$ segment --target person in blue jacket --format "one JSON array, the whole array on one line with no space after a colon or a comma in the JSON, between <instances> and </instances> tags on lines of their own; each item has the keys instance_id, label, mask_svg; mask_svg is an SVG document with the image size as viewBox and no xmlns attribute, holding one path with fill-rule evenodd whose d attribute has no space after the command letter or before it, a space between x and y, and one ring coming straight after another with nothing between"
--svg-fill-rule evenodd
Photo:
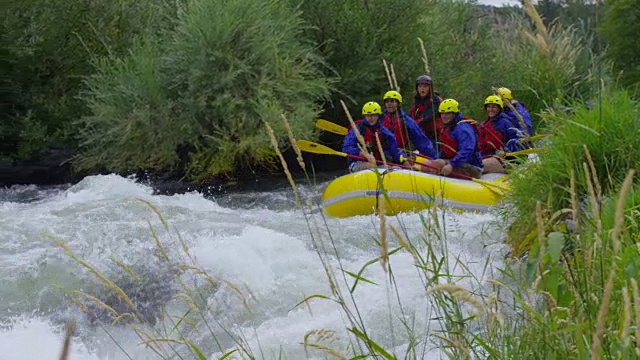
<instances>
[{"instance_id":1,"label":"person in blue jacket","mask_svg":"<svg viewBox=\"0 0 640 360\"><path fill-rule=\"evenodd\" d=\"M402 96L396 91L388 91L383 97L385 108L381 121L382 125L394 133L398 146L402 149L407 149L411 143L422 155L432 158L436 158L436 152L432 143L427 137L419 126L402 108Z\"/></svg>"},{"instance_id":2,"label":"person in blue jacket","mask_svg":"<svg viewBox=\"0 0 640 360\"><path fill-rule=\"evenodd\" d=\"M506 173L502 159L504 156L505 152L514 152L522 149L522 145L520 133L513 125L507 116L503 111L504 106L501 98L495 95L491 95L485 99L485 107L488 117L478 127L478 145L483 159L483 165L485 173Z\"/></svg>"},{"instance_id":3,"label":"person in blue jacket","mask_svg":"<svg viewBox=\"0 0 640 360\"><path fill-rule=\"evenodd\" d=\"M380 118L381 112L381 106L375 102L367 102L362 109L362 114L364 118L356 124L358 131L362 136L367 147L368 155L373 156L373 160L382 161L382 155L379 150L376 139L377 133L384 153L386 161L398 164L403 164L406 160L405 154L398 146L394 134L389 130L381 125ZM367 154L358 147L359 143L354 129L352 127L345 137L342 152L352 155L367 158ZM371 168L374 166L370 161L348 158L349 170L355 172Z\"/></svg>"},{"instance_id":4,"label":"person in blue jacket","mask_svg":"<svg viewBox=\"0 0 640 360\"><path fill-rule=\"evenodd\" d=\"M523 133L521 137L529 137L532 133L532 120L531 115L525 105L519 101L513 98L511 90L504 87L498 88L498 94L501 96L504 103L510 103L516 111L515 113L509 106L505 106L504 112L509 118L511 122L517 129Z\"/></svg>"},{"instance_id":5,"label":"person in blue jacket","mask_svg":"<svg viewBox=\"0 0 640 360\"><path fill-rule=\"evenodd\" d=\"M439 136L440 144L440 149L439 158L431 163L439 170L442 175L447 176L454 171L475 178L479 178L482 174L483 169L482 160L478 147L476 132L471 124L463 120L463 116L459 109L459 103L453 99L445 99L439 106L439 110L444 126L443 130Z\"/></svg>"}]
</instances>

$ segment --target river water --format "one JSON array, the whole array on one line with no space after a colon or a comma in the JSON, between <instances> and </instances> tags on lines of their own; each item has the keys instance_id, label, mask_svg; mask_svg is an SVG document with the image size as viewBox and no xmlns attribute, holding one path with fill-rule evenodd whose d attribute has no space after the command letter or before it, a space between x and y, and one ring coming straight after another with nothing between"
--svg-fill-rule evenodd
<instances>
[{"instance_id":1,"label":"river water","mask_svg":"<svg viewBox=\"0 0 640 360\"><path fill-rule=\"evenodd\" d=\"M73 319L77 325L68 359L195 359L195 354L189 347L173 342L156 342L155 350L140 343L151 338L190 339L211 360L237 347L239 342L258 359L330 358L325 351L303 347L304 338L353 357L354 337L345 329L352 327L342 307L327 299L312 298L307 305L295 306L308 296L316 294L332 297L327 271L337 275L337 287L347 300L345 306L361 318L371 338L403 359L409 339L401 319L407 320L420 343L419 358L442 358L442 353L429 341L428 333L439 327L421 276L410 253L399 250L390 260L394 283L377 262L366 268L362 276L376 284L360 282L350 298L349 291L355 278L342 275L341 269L354 273L380 254L378 243L379 219L373 216L325 220L317 210L304 212L297 207L289 186L262 191L241 190L204 196L198 192L168 196L155 194L151 187L117 175L89 176L75 185L46 188L16 186L0 190L0 360L59 359L66 323ZM452 266L452 272L475 277L475 281L460 279L461 283L476 290L496 275L507 249L501 241L503 232L496 213L481 214L440 212L440 222L446 224L440 239L426 237L423 219L431 223L429 211L421 214L405 214L386 220L391 225L404 230L411 242L424 252L423 238L433 242L452 259L457 259L467 267ZM127 319L112 325L110 312L79 294L86 293L117 310L125 306L82 261L128 293L145 322L134 327ZM326 182L315 185L300 185L301 199L317 201ZM152 204L166 220L168 231L156 213L145 201ZM389 236L391 249L398 246L397 238Z\"/></svg>"}]
</instances>

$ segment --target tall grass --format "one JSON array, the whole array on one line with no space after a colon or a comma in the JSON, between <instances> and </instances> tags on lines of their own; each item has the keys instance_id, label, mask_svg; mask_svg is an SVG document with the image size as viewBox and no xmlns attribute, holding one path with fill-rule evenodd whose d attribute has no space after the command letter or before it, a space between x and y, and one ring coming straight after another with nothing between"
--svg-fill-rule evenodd
<instances>
[{"instance_id":1,"label":"tall grass","mask_svg":"<svg viewBox=\"0 0 640 360\"><path fill-rule=\"evenodd\" d=\"M515 18L513 28L505 29L496 40L500 55L496 68L503 72L496 80L502 81L502 86L510 87L517 99L523 102L536 115L548 107L556 105L566 105L578 99L585 102L599 85L598 80L607 76L608 64L602 60L600 54L593 53L592 48L594 40L591 34L581 31L576 24L564 24L553 19L542 19L530 0L525 0L522 7L527 18ZM543 20L550 21L547 26Z\"/></svg>"},{"instance_id":2,"label":"tall grass","mask_svg":"<svg viewBox=\"0 0 640 360\"><path fill-rule=\"evenodd\" d=\"M604 201L603 197L610 197L629 168L640 168L640 123L638 119L640 111L640 104L623 90L609 90L605 89L590 109L583 103L573 104L574 114L551 111L542 116L554 135L548 139L551 144L551 151L540 154L540 162L531 163L514 171L512 178L513 189L510 196L516 207L516 218L510 231L511 243L517 248L526 247L533 239L535 206L538 201L547 204L548 208L557 210L569 207L571 199L567 191L571 186L571 177L573 173L577 178L577 193L583 195L579 200L579 207L589 206L585 195L589 193L583 164L588 164L592 174L596 174L593 182L598 202Z\"/></svg>"},{"instance_id":3,"label":"tall grass","mask_svg":"<svg viewBox=\"0 0 640 360\"><path fill-rule=\"evenodd\" d=\"M214 175L224 174L251 166L262 165L271 158L270 144L262 128L263 119L287 114L295 132L305 137L310 135L318 110L317 101L326 95L330 85L330 79L322 76L319 69L323 63L303 37L304 25L298 14L284 3L275 1L255 2L251 1L219 2L197 0L180 7L175 30L161 37L139 42L126 57L119 59L108 58L98 63L98 72L87 81L89 91L85 97L93 113L80 121L82 149L76 164L81 169L106 168L114 172L143 168L169 171L186 162L186 172L191 180L202 181ZM277 134L283 134L282 127L277 127Z\"/></svg>"}]
</instances>

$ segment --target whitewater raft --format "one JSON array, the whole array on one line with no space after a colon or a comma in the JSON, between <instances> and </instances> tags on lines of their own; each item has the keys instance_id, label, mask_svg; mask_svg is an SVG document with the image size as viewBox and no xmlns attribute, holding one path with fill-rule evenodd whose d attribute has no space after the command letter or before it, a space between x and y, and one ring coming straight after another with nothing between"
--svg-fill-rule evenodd
<instances>
[{"instance_id":1,"label":"whitewater raft","mask_svg":"<svg viewBox=\"0 0 640 360\"><path fill-rule=\"evenodd\" d=\"M402 169L389 169L379 168L377 173L373 168L345 175L335 179L323 190L323 210L330 217L347 217L373 214L379 211L381 202L385 201L385 213L390 216L403 212L415 212L431 208L435 205L456 210L480 212L486 211L497 204L504 195L504 188L508 188L508 174L485 174L480 179L483 183L468 180L446 177L417 171Z\"/></svg>"}]
</instances>

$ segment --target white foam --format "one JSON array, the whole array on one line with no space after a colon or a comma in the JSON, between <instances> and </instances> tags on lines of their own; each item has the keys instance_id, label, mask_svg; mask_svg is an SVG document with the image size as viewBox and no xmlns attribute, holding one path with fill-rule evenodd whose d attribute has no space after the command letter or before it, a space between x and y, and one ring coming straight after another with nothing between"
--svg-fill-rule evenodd
<instances>
[{"instance_id":1,"label":"white foam","mask_svg":"<svg viewBox=\"0 0 640 360\"><path fill-rule=\"evenodd\" d=\"M0 275L15 286L25 282L23 274L40 277L55 263L58 269L66 265L73 276L81 276L80 268L40 233L47 232L64 242L74 253L100 269L107 268L112 257L130 264L151 264L155 243L150 234L148 220L154 227L170 254L181 253L181 248L175 241L174 231L178 230L200 265L219 278L230 282L246 295L252 313L248 314L243 303L235 297L235 290L225 286L208 301L217 320L234 332L247 338L253 351L258 354L261 346L268 358L274 358L281 348L287 358L301 358L305 356L301 343L306 332L317 329L335 329L337 347L348 344L347 323L342 309L330 300L316 299L310 300L311 311L305 306L293 307L308 295L318 294L330 296L328 280L315 248L319 249L334 272L338 275L340 289L346 296L353 279L347 275L349 285L344 285L340 267L356 274L365 263L380 254L375 240L379 231L379 220L371 215L346 219L326 219L334 242L329 237L323 220L318 213L311 219L312 238L306 221L300 210L273 211L261 206L247 210L222 207L197 193L169 196L152 195L151 189L132 180L112 175L91 177L52 198L28 204L11 204L0 207ZM402 350L405 345L403 327L397 319L400 315L399 297L406 317L414 318L417 331L423 334L431 327L429 304L422 280L410 255L403 251L392 256L391 262L399 295L389 284L388 276L376 262L362 274L379 285L360 283L354 294L359 309L372 337L388 349ZM495 219L492 214L447 214L440 219L446 223L447 244L428 238L439 249L447 249L450 259L459 258L477 278L486 277L484 263L489 255L496 257L503 251L501 245L493 245L500 234L489 224ZM35 354L17 348L43 337L48 350L59 348L62 336L43 319L32 318L0 334L0 354L22 351L14 359L26 359ZM113 342L103 335L98 344L93 340L74 344L75 354L70 359L111 359ZM388 218L388 223L405 232L414 244L424 249L420 242L424 232L420 214L403 214L395 218ZM127 351L137 354L136 359L147 356L128 331L115 329L116 334ZM154 204L172 227L168 233L164 231L156 214L136 197L142 198ZM389 235L391 249L398 246L397 240ZM461 266L452 266L452 271L463 273ZM83 345L98 350L88 353ZM11 340L17 337L25 338L21 343ZM14 315L0 312L0 318ZM212 343L205 335L200 341ZM41 288L24 294L37 294ZM75 283L63 276L68 284ZM500 259L492 259L499 266ZM203 324L202 333L208 333Z\"/></svg>"},{"instance_id":2,"label":"white foam","mask_svg":"<svg viewBox=\"0 0 640 360\"><path fill-rule=\"evenodd\" d=\"M49 359L54 360L59 360L63 345L64 330L52 327L46 320L35 317L17 319L9 330L0 330L0 359L5 360L34 360L32 359L45 360ZM98 360L99 358L88 351L84 344L72 339L69 349L69 360Z\"/></svg>"}]
</instances>

